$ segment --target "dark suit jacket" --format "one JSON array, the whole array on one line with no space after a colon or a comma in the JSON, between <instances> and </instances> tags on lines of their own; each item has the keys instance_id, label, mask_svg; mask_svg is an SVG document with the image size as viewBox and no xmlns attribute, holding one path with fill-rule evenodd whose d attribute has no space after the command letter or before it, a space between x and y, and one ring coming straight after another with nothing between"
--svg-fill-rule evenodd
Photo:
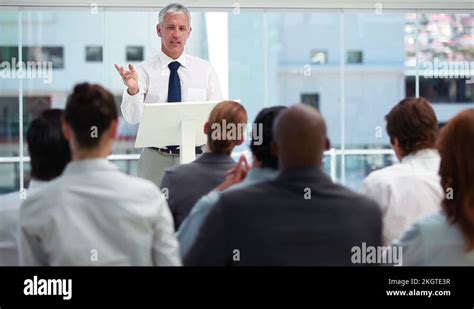
<instances>
[{"instance_id":1,"label":"dark suit jacket","mask_svg":"<svg viewBox=\"0 0 474 309\"><path fill-rule=\"evenodd\" d=\"M168 204L173 215L176 231L189 213L194 205L201 197L209 192L225 180L226 172L235 166L236 162L228 155L211 153L203 153L200 157L190 163L176 166L166 169L160 186L162 190L168 188Z\"/></svg>"},{"instance_id":2,"label":"dark suit jacket","mask_svg":"<svg viewBox=\"0 0 474 309\"><path fill-rule=\"evenodd\" d=\"M361 246L364 241L368 247L382 245L382 217L380 209L375 202L334 183L320 169L296 169L282 172L275 180L223 193L218 203L206 220L190 252L184 259L184 265L248 265L261 266L314 265L353 265L351 259L353 246Z\"/></svg>"}]
</instances>

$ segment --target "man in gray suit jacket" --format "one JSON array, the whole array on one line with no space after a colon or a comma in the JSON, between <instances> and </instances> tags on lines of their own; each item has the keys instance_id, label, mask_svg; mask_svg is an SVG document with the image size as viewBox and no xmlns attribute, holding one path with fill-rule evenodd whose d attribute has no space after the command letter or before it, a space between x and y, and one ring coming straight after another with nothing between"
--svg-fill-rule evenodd
<instances>
[{"instance_id":1,"label":"man in gray suit jacket","mask_svg":"<svg viewBox=\"0 0 474 309\"><path fill-rule=\"evenodd\" d=\"M228 170L232 169L235 165L235 161L231 158L231 154L234 147L243 143L245 136L244 128L240 127L241 132L231 137L225 133L221 135L216 133L226 130L226 126L220 127L224 124L233 124L236 129L240 123L246 125L247 121L247 114L245 109L240 103L232 101L223 101L216 105L211 112L208 120L204 127L204 132L207 136L207 151L194 161L190 163L177 166L166 169L160 187L168 200L168 204L174 219L175 230L179 230L178 229L191 210L194 205L201 197L209 192L224 181Z\"/></svg>"},{"instance_id":2,"label":"man in gray suit jacket","mask_svg":"<svg viewBox=\"0 0 474 309\"><path fill-rule=\"evenodd\" d=\"M280 114L274 125L275 150L279 158L280 175L274 180L222 194L220 200L205 222L196 241L184 261L185 265L273 266L302 265L352 265L351 258L353 246L378 246L382 244L382 225L381 212L376 203L339 185L333 183L321 170L323 151L329 147L324 120L316 110L309 106L297 105Z\"/></svg>"}]
</instances>

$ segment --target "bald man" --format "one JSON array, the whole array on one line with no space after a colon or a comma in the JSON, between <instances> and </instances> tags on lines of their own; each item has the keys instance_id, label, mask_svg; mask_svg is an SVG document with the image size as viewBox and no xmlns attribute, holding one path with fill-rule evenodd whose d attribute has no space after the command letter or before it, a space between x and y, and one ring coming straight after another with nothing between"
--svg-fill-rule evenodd
<instances>
[{"instance_id":1,"label":"bald man","mask_svg":"<svg viewBox=\"0 0 474 309\"><path fill-rule=\"evenodd\" d=\"M184 264L195 266L299 266L326 265L355 265L359 260L353 258L353 247L378 246L382 244L382 222L380 210L376 203L339 185L333 183L321 169L324 150L328 149L330 144L326 134L326 126L323 118L314 108L303 105L296 105L281 113L275 122L273 128L275 141L273 149L278 157L280 174L275 180L261 183L222 194L215 208L209 215L188 255L184 257Z\"/></svg>"}]
</instances>

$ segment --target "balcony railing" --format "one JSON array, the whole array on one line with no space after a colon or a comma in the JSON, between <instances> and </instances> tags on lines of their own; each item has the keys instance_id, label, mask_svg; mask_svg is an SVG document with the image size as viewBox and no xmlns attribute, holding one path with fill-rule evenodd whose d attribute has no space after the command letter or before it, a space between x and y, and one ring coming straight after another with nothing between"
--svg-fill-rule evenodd
<instances>
[{"instance_id":1,"label":"balcony railing","mask_svg":"<svg viewBox=\"0 0 474 309\"><path fill-rule=\"evenodd\" d=\"M330 160L330 175L333 181L335 181L337 177L337 156L367 155L393 155L395 152L391 149L337 149L333 148L329 150L324 152L324 156ZM140 154L113 154L107 157L111 161L134 161L139 159ZM30 162L30 156L25 156L22 158L19 156L15 157L0 157L0 164L7 163L20 163L22 159L24 162ZM243 154L249 157L251 152L247 150L245 151L232 153L232 157L237 158Z\"/></svg>"}]
</instances>

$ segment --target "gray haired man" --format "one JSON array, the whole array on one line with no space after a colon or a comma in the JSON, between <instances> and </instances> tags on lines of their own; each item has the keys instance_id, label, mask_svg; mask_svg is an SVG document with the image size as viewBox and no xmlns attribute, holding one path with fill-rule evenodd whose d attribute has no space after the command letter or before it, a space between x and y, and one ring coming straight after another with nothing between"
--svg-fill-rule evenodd
<instances>
[{"instance_id":1,"label":"gray haired man","mask_svg":"<svg viewBox=\"0 0 474 309\"><path fill-rule=\"evenodd\" d=\"M222 93L216 72L208 61L185 53L185 45L191 33L191 16L187 8L180 4L169 4L162 9L159 14L159 22L156 26L157 35L161 38L161 50L158 54L142 63L135 68L132 64L128 64L128 69L116 64L115 66L127 88L124 90L121 108L124 119L132 124L138 123L142 116L144 103L203 101L217 101L222 100ZM139 176L150 180L159 185L165 169L179 163L179 149L177 145L170 145L163 148L145 148L142 153L138 164ZM202 153L201 147L196 147L196 154Z\"/></svg>"}]
</instances>

